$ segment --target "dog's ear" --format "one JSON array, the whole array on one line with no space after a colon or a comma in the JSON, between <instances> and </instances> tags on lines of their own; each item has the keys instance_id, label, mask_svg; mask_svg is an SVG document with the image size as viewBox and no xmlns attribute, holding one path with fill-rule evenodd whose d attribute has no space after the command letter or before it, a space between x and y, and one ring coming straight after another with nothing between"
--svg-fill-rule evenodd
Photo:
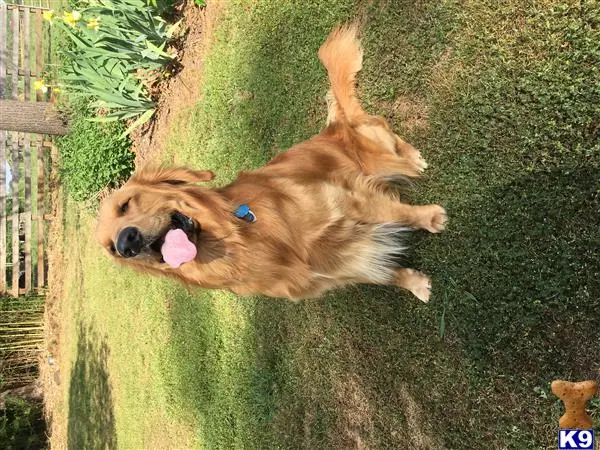
<instances>
[{"instance_id":1,"label":"dog's ear","mask_svg":"<svg viewBox=\"0 0 600 450\"><path fill-rule=\"evenodd\" d=\"M131 180L138 183L147 184L166 183L175 185L187 183L193 183L210 181L215 177L214 173L210 171L202 171L179 167L147 167L140 170L134 174Z\"/></svg>"}]
</instances>

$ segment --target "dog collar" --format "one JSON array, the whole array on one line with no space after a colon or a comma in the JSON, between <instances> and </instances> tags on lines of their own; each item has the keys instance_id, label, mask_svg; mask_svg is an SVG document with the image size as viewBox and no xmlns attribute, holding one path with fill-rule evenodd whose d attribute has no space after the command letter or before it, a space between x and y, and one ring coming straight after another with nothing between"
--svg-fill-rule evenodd
<instances>
[{"instance_id":1,"label":"dog collar","mask_svg":"<svg viewBox=\"0 0 600 450\"><path fill-rule=\"evenodd\" d=\"M255 214L252 212L247 204L240 204L242 205L238 206L234 212L235 216L240 219L244 220L251 223L255 222L257 220Z\"/></svg>"}]
</instances>

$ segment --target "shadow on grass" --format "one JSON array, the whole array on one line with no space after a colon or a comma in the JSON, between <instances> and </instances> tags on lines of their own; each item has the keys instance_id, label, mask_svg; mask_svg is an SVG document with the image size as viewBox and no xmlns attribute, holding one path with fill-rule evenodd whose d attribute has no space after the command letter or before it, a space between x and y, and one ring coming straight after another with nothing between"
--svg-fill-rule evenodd
<instances>
[{"instance_id":1,"label":"shadow on grass","mask_svg":"<svg viewBox=\"0 0 600 450\"><path fill-rule=\"evenodd\" d=\"M554 431L561 409L557 400L550 392L549 385L553 379L600 379L600 342L597 331L600 327L600 318L597 307L600 296L599 256L595 249L600 241L600 231L593 218L600 207L598 172L593 169L564 169L536 172L515 179L500 188L479 192L476 202L454 206L448 231L441 239L423 239L416 254L421 263L437 282L437 299L431 306L440 316L444 309L448 338L457 340L466 359L471 393L466 400L482 420L494 422L504 440L528 446L553 445ZM524 410L517 420L513 417L516 410ZM517 430L517 436L511 435L510 429Z\"/></svg>"},{"instance_id":2,"label":"shadow on grass","mask_svg":"<svg viewBox=\"0 0 600 450\"><path fill-rule=\"evenodd\" d=\"M109 349L104 339L100 338L93 328L80 325L78 336L77 353L71 375L69 397L68 449L113 449L117 447L117 442L111 389L107 367Z\"/></svg>"},{"instance_id":3,"label":"shadow on grass","mask_svg":"<svg viewBox=\"0 0 600 450\"><path fill-rule=\"evenodd\" d=\"M429 313L425 305L393 288L362 286L334 292L321 299L294 304L274 299L259 299L253 307L252 327L255 347L260 350L255 361L255 377L261 382L254 385L255 396L261 397L271 410L265 424L275 441L287 448L320 448L401 447L408 442L422 442L414 448L437 448L439 428L434 431L421 405L427 392L434 387L438 396L459 395L466 390L460 357L455 358L455 349L443 345L437 337L433 314ZM446 414L464 414L466 405L463 401L444 404Z\"/></svg>"},{"instance_id":4,"label":"shadow on grass","mask_svg":"<svg viewBox=\"0 0 600 450\"><path fill-rule=\"evenodd\" d=\"M594 218L600 209L598 172L593 169L563 170L539 172L517 179L498 190L481 196L474 211L458 210L451 238L432 243L441 253L449 255L442 270L450 298L451 326L456 328L463 339L470 359L484 370L489 369L533 382L546 382L554 377L600 378L600 347L596 330L600 329L600 318L597 307L600 296L600 278L597 245L600 240L600 230Z\"/></svg>"}]
</instances>

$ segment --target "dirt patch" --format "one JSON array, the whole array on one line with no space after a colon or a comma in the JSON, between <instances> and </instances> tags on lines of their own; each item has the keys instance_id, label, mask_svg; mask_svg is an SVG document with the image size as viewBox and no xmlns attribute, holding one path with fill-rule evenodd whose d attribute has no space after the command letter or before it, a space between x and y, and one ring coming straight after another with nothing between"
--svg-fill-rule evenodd
<instances>
[{"instance_id":1,"label":"dirt patch","mask_svg":"<svg viewBox=\"0 0 600 450\"><path fill-rule=\"evenodd\" d=\"M428 106L424 100L414 96L401 95L392 101L387 101L383 100L375 102L375 108L368 112L380 115L388 119L393 128L400 127L395 131L400 133L426 131L429 124L429 111Z\"/></svg>"},{"instance_id":2,"label":"dirt patch","mask_svg":"<svg viewBox=\"0 0 600 450\"><path fill-rule=\"evenodd\" d=\"M181 70L171 78L163 82L158 86L159 96L156 112L152 121L145 126L132 133L133 149L136 155L135 162L136 168L148 163L158 163L168 137L172 121L180 114L190 108L200 99L201 83L204 57L213 40L213 34L218 18L225 7L225 2L217 1L210 1L206 8L198 8L193 1L189 0L182 4L181 11L183 17L180 27L182 36L177 45L178 60Z\"/></svg>"},{"instance_id":3,"label":"dirt patch","mask_svg":"<svg viewBox=\"0 0 600 450\"><path fill-rule=\"evenodd\" d=\"M460 76L465 70L463 63L455 57L452 50L448 49L443 52L435 63L431 67L431 73L429 81L429 89L442 101L450 102L455 93L455 85Z\"/></svg>"},{"instance_id":4,"label":"dirt patch","mask_svg":"<svg viewBox=\"0 0 600 450\"><path fill-rule=\"evenodd\" d=\"M417 449L440 449L444 447L437 440L432 432L431 425L427 422L422 409L409 392L408 384L402 383L398 392L398 396L403 407L403 412L405 416L407 425L405 432L408 436L412 448Z\"/></svg>"},{"instance_id":5,"label":"dirt patch","mask_svg":"<svg viewBox=\"0 0 600 450\"><path fill-rule=\"evenodd\" d=\"M417 129L426 129L428 125L428 111L427 106L424 102L412 99L405 96L401 96L397 98L392 107L393 114L398 117L402 123L403 127L407 130L411 131Z\"/></svg>"},{"instance_id":6,"label":"dirt patch","mask_svg":"<svg viewBox=\"0 0 600 450\"><path fill-rule=\"evenodd\" d=\"M360 450L368 448L372 448L372 443L374 432L374 427L372 418L374 412L371 404L364 390L364 384L357 374L349 374L343 379L338 381L336 388L337 401L341 412L337 426L338 432L336 436L340 442L336 442L336 447L339 443L340 448L355 449Z\"/></svg>"},{"instance_id":7,"label":"dirt patch","mask_svg":"<svg viewBox=\"0 0 600 450\"><path fill-rule=\"evenodd\" d=\"M65 354L63 339L65 322L62 299L64 298L64 276L65 272L62 243L64 210L63 200L64 194L58 182L57 172L53 171L50 184L52 194L51 201L53 219L50 223L47 242L48 246L47 252L48 264L47 284L49 288L46 294L44 319L45 349L40 355L39 368L39 383L42 388L44 399L44 412L51 444L51 448L66 448L66 421L60 418L63 407L63 377L69 370L67 358L62 356ZM55 162L58 154L53 148L52 157Z\"/></svg>"}]
</instances>

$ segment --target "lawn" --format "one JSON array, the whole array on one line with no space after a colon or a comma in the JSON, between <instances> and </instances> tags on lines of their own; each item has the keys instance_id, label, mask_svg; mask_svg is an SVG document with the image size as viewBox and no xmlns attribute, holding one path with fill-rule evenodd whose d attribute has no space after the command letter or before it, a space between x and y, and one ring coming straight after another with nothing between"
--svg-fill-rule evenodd
<instances>
[{"instance_id":1,"label":"lawn","mask_svg":"<svg viewBox=\"0 0 600 450\"><path fill-rule=\"evenodd\" d=\"M393 288L353 287L297 304L275 299L239 298L224 292L187 290L173 282L149 278L112 264L93 241L93 213L66 199L62 237L57 242L63 250L66 383L62 383L64 404L56 413L65 419L65 438L70 448L375 448L483 448L553 448L561 406L548 389L553 378L600 380L600 256L597 249L600 238L600 3L590 0L577 2L464 0L460 1L376 1L360 7L350 0L291 2L231 0L220 19L205 64L200 99L191 111L182 111L171 132L163 158L216 171L219 184L232 180L239 170L260 166L280 151L319 131L325 119L326 77L315 56L319 45L336 22L362 17L366 63L359 79L361 99L369 111L385 116L397 131L421 150L431 167L411 195L415 202L441 202L451 215L448 230L437 237L414 232L412 262L433 277L433 300L426 305ZM600 401L591 404L596 423L600 420Z\"/></svg>"}]
</instances>

